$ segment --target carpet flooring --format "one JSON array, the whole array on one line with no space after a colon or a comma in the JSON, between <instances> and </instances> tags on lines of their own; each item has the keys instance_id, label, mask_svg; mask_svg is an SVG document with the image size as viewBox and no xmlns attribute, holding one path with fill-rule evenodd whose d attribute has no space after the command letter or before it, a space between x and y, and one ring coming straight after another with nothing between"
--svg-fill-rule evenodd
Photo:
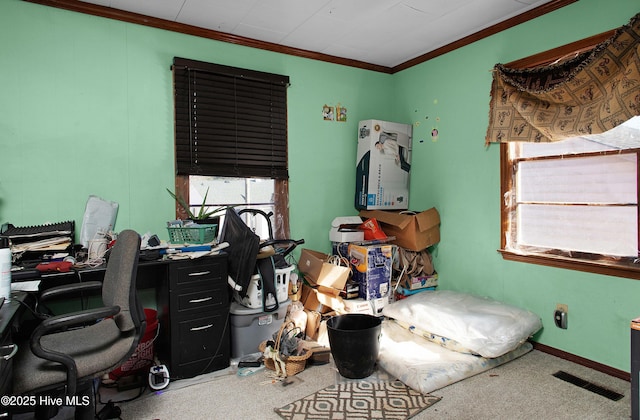
<instances>
[{"instance_id":1,"label":"carpet flooring","mask_svg":"<svg viewBox=\"0 0 640 420\"><path fill-rule=\"evenodd\" d=\"M629 382L539 351L535 350L511 362L432 392L433 396L442 397L440 401L414 415L411 420L441 419L452 420L629 420L631 416L631 391ZM262 370L247 376L240 376L234 367L193 378L174 381L164 391L146 392L137 399L138 389L107 396L107 391L100 398L102 402L111 400L122 409L121 420L145 420L202 419L221 418L225 420L283 420L276 410L331 386L353 382L393 382L395 378L380 372L364 381L343 379L332 364L307 367L304 371L284 382L274 380L270 371ZM625 395L622 399L614 401L553 376L560 370Z\"/></svg>"}]
</instances>

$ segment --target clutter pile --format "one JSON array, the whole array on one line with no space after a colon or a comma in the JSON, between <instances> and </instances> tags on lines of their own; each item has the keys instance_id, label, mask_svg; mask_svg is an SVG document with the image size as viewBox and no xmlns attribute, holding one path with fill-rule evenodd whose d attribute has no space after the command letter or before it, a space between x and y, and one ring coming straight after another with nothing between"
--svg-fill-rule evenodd
<instances>
[{"instance_id":1,"label":"clutter pile","mask_svg":"<svg viewBox=\"0 0 640 420\"><path fill-rule=\"evenodd\" d=\"M266 368L275 371L277 377L283 378L297 374L305 368L307 360L313 355L305 341L306 316L300 303L289 298L289 289L297 289L298 279L295 261L290 253L305 240L274 239L270 218L274 214L255 209L246 209L238 211L229 207L225 216L225 224L221 233L221 240L229 243L229 282L233 298L230 308L231 342L231 356L247 364L246 357L253 357L259 349L260 357L248 364L259 366L262 359ZM265 218L268 228L269 238L261 238L251 231L241 218L243 214Z\"/></svg>"},{"instance_id":2,"label":"clutter pile","mask_svg":"<svg viewBox=\"0 0 640 420\"><path fill-rule=\"evenodd\" d=\"M285 298L286 311L267 311L248 289L235 289L235 305L243 305L244 310L254 307L257 312L251 321L240 326L240 312L232 306L231 313L232 337L232 356L234 337L262 337L258 346L267 368L284 377L304 368L303 363L327 363L331 353L326 322L333 317L355 314L381 318L383 308L389 303L415 293L433 290L437 287L438 275L433 266L430 249L440 241L440 216L435 208L417 212L409 211L409 174L411 166L412 125L375 120L364 120L359 123L356 168L355 209L359 212L357 216L336 217L329 228L330 254L306 248L301 249L298 262L289 265L283 282L276 285L278 302ZM260 286L265 287L265 280L258 276L252 280L260 279ZM253 342L246 350L243 355L256 347ZM290 354L286 348L297 349Z\"/></svg>"},{"instance_id":3,"label":"clutter pile","mask_svg":"<svg viewBox=\"0 0 640 420\"><path fill-rule=\"evenodd\" d=\"M328 343L325 321L335 315L358 313L382 317L382 310L386 304L412 294L435 289L437 285L438 275L433 266L430 249L440 241L439 225L441 220L435 207L421 212L374 210L361 210L358 216L338 217L333 220L329 234L332 245L332 253L328 254L308 249L301 250L298 268L304 279L298 298L302 303L307 314L306 335L324 345Z\"/></svg>"}]
</instances>

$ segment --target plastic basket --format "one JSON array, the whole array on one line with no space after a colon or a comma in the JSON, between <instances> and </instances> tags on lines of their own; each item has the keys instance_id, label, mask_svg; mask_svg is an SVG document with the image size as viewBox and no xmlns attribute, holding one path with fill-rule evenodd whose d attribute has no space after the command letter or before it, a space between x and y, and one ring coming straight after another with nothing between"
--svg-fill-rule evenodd
<instances>
[{"instance_id":1,"label":"plastic basket","mask_svg":"<svg viewBox=\"0 0 640 420\"><path fill-rule=\"evenodd\" d=\"M262 289L260 276L256 274L251 277L251 280L247 288L247 293L243 299L240 295L237 291L234 291L234 300L243 306L254 309L263 308L262 295ZM285 302L288 299L289 283L290 276L295 268L295 265L291 265L285 268L275 270L275 282L276 296L279 303Z\"/></svg>"},{"instance_id":2,"label":"plastic basket","mask_svg":"<svg viewBox=\"0 0 640 420\"><path fill-rule=\"evenodd\" d=\"M167 227L171 244L172 243L181 243L202 244L211 242L215 239L218 224L202 224L200 225L193 225L186 227Z\"/></svg>"}]
</instances>

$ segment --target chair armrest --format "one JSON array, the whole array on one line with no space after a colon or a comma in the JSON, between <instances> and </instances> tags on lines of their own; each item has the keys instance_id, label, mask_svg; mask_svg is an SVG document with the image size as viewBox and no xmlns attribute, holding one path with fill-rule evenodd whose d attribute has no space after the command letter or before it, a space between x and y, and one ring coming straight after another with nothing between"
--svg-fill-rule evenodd
<instances>
[{"instance_id":1,"label":"chair armrest","mask_svg":"<svg viewBox=\"0 0 640 420\"><path fill-rule=\"evenodd\" d=\"M113 316L120 312L120 306L110 306L84 310L51 317L44 320L39 324L31 335L30 346L33 353L37 356L44 359L60 363L67 369L67 383L68 395L75 395L77 378L77 367L73 358L66 354L46 349L41 342L42 337L49 334L67 329L76 326L82 326L91 321L98 321L107 317Z\"/></svg>"},{"instance_id":2,"label":"chair armrest","mask_svg":"<svg viewBox=\"0 0 640 420\"><path fill-rule=\"evenodd\" d=\"M93 290L101 290L102 286L102 282L98 281L88 281L79 283L67 284L53 287L43 291L40 295L39 298L41 302L45 302L46 300L69 294Z\"/></svg>"},{"instance_id":3,"label":"chair armrest","mask_svg":"<svg viewBox=\"0 0 640 420\"><path fill-rule=\"evenodd\" d=\"M97 322L102 319L116 315L120 312L120 306L113 306L109 307L102 307L73 312L50 317L42 321L36 328L32 334L31 339L31 343L38 342L42 336L68 329L69 327L82 326L91 321Z\"/></svg>"},{"instance_id":4,"label":"chair armrest","mask_svg":"<svg viewBox=\"0 0 640 420\"><path fill-rule=\"evenodd\" d=\"M275 252L283 257L286 256L294 250L297 246L305 243L304 239L297 240L289 239L271 239L260 243L259 248L262 249L263 247L272 246L275 248L277 248ZM285 247L283 245L289 245Z\"/></svg>"}]
</instances>

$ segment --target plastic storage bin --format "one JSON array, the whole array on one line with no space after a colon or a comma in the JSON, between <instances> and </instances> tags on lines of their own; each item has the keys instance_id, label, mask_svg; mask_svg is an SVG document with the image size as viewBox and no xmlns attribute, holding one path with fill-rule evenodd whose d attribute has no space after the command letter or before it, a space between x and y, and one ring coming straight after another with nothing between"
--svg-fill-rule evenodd
<instances>
[{"instance_id":1,"label":"plastic storage bin","mask_svg":"<svg viewBox=\"0 0 640 420\"><path fill-rule=\"evenodd\" d=\"M203 224L201 225L193 225L185 227L167 227L171 243L179 243L202 244L212 242L216 237L218 224Z\"/></svg>"},{"instance_id":2,"label":"plastic storage bin","mask_svg":"<svg viewBox=\"0 0 640 420\"><path fill-rule=\"evenodd\" d=\"M234 290L234 300L238 303L248 308L263 310L262 293L262 289L260 280L260 276L256 274L252 278L248 286L246 296L242 299L238 292ZM276 294L279 304L280 304L288 299L289 282L291 273L292 273L296 265L292 265L282 269L276 269L275 272Z\"/></svg>"},{"instance_id":3,"label":"plastic storage bin","mask_svg":"<svg viewBox=\"0 0 640 420\"><path fill-rule=\"evenodd\" d=\"M258 348L261 342L265 340L272 339L273 334L278 332L284 321L290 300L279 302L279 307L276 311L270 312L263 312L262 309L254 309L248 308L236 302L232 302L230 308L231 342L231 359L239 358L245 355L259 352Z\"/></svg>"}]
</instances>

